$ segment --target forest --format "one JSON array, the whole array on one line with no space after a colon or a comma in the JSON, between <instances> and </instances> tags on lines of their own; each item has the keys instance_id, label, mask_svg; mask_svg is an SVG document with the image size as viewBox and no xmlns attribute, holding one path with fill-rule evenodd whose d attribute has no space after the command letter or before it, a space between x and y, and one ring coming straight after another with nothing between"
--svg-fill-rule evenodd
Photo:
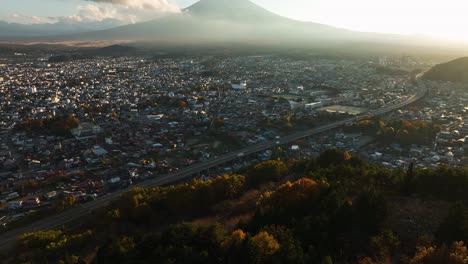
<instances>
[{"instance_id":1,"label":"forest","mask_svg":"<svg viewBox=\"0 0 468 264\"><path fill-rule=\"evenodd\" d=\"M391 122L387 124L382 120L378 119L367 119L358 122L347 128L347 131L356 132L360 132L367 135L376 137L377 141L383 144L399 143L405 145L417 144L424 145L430 145L434 140L437 134L441 129L439 125L423 121L415 120L400 120Z\"/></svg>"},{"instance_id":2,"label":"forest","mask_svg":"<svg viewBox=\"0 0 468 264\"><path fill-rule=\"evenodd\" d=\"M272 160L259 163L245 170L204 181L196 179L177 185L143 189L138 187L127 192L104 209L93 212L77 225L54 230L25 234L17 239L17 247L2 258L7 263L326 263L468 263L468 193L468 169L441 167L435 170L423 169L412 163L408 168L391 170L368 163L346 152L332 149L324 152L318 157L298 160Z\"/></svg>"},{"instance_id":3,"label":"forest","mask_svg":"<svg viewBox=\"0 0 468 264\"><path fill-rule=\"evenodd\" d=\"M42 119L31 119L29 118L20 123L16 124L16 129L24 131L31 133L32 131L41 133L46 134L52 134L58 136L67 136L71 135L71 130L77 128L80 124L79 119L72 115L64 115L62 116L57 116L40 120Z\"/></svg>"}]
</instances>

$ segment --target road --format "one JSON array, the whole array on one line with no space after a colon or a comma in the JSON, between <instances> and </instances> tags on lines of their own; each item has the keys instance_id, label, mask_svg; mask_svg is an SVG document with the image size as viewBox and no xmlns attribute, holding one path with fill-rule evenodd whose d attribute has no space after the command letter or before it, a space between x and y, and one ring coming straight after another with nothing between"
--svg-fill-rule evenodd
<instances>
[{"instance_id":1,"label":"road","mask_svg":"<svg viewBox=\"0 0 468 264\"><path fill-rule=\"evenodd\" d=\"M237 159L241 156L245 156L269 149L274 147L301 139L349 124L368 117L369 115L378 116L394 111L413 103L424 97L427 91L423 84L419 83L420 89L416 94L405 100L397 104L388 106L382 109L375 111L366 113L357 117L349 118L341 121L335 122L312 129L296 133L273 141L257 144L222 156L212 160L190 166L169 174L150 180L133 185L129 188L144 187L152 187L173 184L190 178L194 175ZM91 210L105 207L111 201L117 198L129 189L125 189L101 197L96 200L76 207L59 214L48 217L23 227L6 232L0 235L0 251L10 250L15 244L17 237L25 233L52 229L57 228L69 223L89 214Z\"/></svg>"}]
</instances>

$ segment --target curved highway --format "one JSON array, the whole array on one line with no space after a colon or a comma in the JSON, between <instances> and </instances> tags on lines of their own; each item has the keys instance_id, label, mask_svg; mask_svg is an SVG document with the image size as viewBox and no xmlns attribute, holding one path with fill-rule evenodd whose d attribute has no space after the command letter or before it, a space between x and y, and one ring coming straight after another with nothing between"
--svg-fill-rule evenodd
<instances>
[{"instance_id":1,"label":"curved highway","mask_svg":"<svg viewBox=\"0 0 468 264\"><path fill-rule=\"evenodd\" d=\"M105 206L131 188L140 187L152 187L173 184L193 177L193 175L235 160L241 156L245 156L272 148L279 144L284 144L308 137L317 134L369 117L369 115L376 116L382 115L397 110L415 102L424 97L427 91L424 85L418 81L418 85L420 89L416 94L405 100L397 104L388 106L379 110L363 114L357 117L350 118L286 136L280 139L255 145L224 155L212 160L190 166L169 174L161 176L157 178L136 184L127 189L124 189L101 197L96 200L76 207L59 214L48 217L23 227L6 232L0 235L0 250L7 250L12 248L15 244L17 237L26 233L57 228L77 220L82 217L88 215L91 211Z\"/></svg>"}]
</instances>

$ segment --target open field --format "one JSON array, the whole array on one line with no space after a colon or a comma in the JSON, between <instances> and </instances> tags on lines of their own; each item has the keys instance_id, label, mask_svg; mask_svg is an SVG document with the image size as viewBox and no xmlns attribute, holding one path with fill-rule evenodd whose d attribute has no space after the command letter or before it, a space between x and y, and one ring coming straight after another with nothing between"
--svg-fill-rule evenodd
<instances>
[{"instance_id":1,"label":"open field","mask_svg":"<svg viewBox=\"0 0 468 264\"><path fill-rule=\"evenodd\" d=\"M323 111L331 113L337 113L344 114L357 115L362 114L368 111L368 109L364 108L347 106L335 105L331 106L325 107L324 108L320 108L319 111Z\"/></svg>"}]
</instances>

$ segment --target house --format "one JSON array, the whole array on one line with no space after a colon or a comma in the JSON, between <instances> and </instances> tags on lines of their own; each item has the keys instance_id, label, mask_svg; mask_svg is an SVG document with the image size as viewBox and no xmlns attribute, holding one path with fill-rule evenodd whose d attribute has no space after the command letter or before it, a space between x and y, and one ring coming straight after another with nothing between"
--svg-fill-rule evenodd
<instances>
[{"instance_id":1,"label":"house","mask_svg":"<svg viewBox=\"0 0 468 264\"><path fill-rule=\"evenodd\" d=\"M23 204L24 207L34 207L39 206L41 202L39 198L40 197L34 197L30 198L24 201Z\"/></svg>"},{"instance_id":2,"label":"house","mask_svg":"<svg viewBox=\"0 0 468 264\"><path fill-rule=\"evenodd\" d=\"M92 150L93 154L97 156L104 156L108 154L108 151L103 148L98 146L94 146Z\"/></svg>"},{"instance_id":3,"label":"house","mask_svg":"<svg viewBox=\"0 0 468 264\"><path fill-rule=\"evenodd\" d=\"M44 194L44 198L48 200L55 198L57 196L57 192L55 191L51 191L49 192L48 192Z\"/></svg>"},{"instance_id":4,"label":"house","mask_svg":"<svg viewBox=\"0 0 468 264\"><path fill-rule=\"evenodd\" d=\"M81 123L78 128L76 128L71 131L73 136L75 136L75 138L80 140L84 139L95 138L98 134L102 132L102 130L100 126L92 123Z\"/></svg>"},{"instance_id":5,"label":"house","mask_svg":"<svg viewBox=\"0 0 468 264\"><path fill-rule=\"evenodd\" d=\"M243 90L247 89L247 82L245 81L240 81L242 82L236 81L232 81L231 84L232 89L237 90Z\"/></svg>"},{"instance_id":6,"label":"house","mask_svg":"<svg viewBox=\"0 0 468 264\"><path fill-rule=\"evenodd\" d=\"M315 102L311 103L305 104L305 108L308 109L314 109L322 107L325 104L322 102Z\"/></svg>"},{"instance_id":7,"label":"house","mask_svg":"<svg viewBox=\"0 0 468 264\"><path fill-rule=\"evenodd\" d=\"M8 205L8 209L13 210L21 209L23 206L23 202L21 201L12 201L14 202L9 202Z\"/></svg>"}]
</instances>

